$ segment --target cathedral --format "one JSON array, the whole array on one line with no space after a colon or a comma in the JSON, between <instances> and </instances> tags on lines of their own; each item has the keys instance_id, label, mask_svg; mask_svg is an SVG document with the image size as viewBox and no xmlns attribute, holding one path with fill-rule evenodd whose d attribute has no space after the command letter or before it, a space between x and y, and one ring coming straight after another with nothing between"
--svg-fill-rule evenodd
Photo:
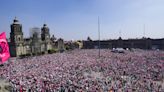
<instances>
[{"instance_id":1,"label":"cathedral","mask_svg":"<svg viewBox=\"0 0 164 92\"><path fill-rule=\"evenodd\" d=\"M9 44L10 48L10 55L13 57L17 57L23 55L36 55L42 53L48 53L48 51L52 49L53 46L52 45L53 42L51 41L49 29L45 23L42 28L32 28L32 31L34 31L31 37L27 38L24 38L24 35L22 30L22 26L16 18L12 21L14 22L11 25L10 40ZM40 32L40 34L39 34L34 30L39 30Z\"/></svg>"}]
</instances>

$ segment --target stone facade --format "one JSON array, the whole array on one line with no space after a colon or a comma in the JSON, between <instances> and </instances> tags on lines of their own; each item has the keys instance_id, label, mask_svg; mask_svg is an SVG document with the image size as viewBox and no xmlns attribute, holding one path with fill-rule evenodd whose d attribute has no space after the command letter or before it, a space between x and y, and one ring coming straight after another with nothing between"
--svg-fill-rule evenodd
<instances>
[{"instance_id":1,"label":"stone facade","mask_svg":"<svg viewBox=\"0 0 164 92\"><path fill-rule=\"evenodd\" d=\"M64 40L60 38L58 40L58 50L61 52L65 51L64 50Z\"/></svg>"},{"instance_id":2,"label":"stone facade","mask_svg":"<svg viewBox=\"0 0 164 92\"><path fill-rule=\"evenodd\" d=\"M34 30L38 30L42 33L40 34L34 32L32 35L32 37L28 38L24 38L23 35L24 35L22 30L22 26L16 18L13 21L13 23L11 25L10 40L9 44L10 48L10 53L12 57L17 57L23 55L36 54L34 55L41 53L45 53L49 52L47 51L52 49L52 41L51 41L49 29L45 23L41 29L39 28L32 28L32 32Z\"/></svg>"},{"instance_id":3,"label":"stone facade","mask_svg":"<svg viewBox=\"0 0 164 92\"><path fill-rule=\"evenodd\" d=\"M127 48L132 49L130 48L143 49L157 49L164 50L164 38L158 39L145 38L137 39L124 39L120 38L118 39L102 40L100 41L100 45L101 49L105 49L120 48L125 48L125 49ZM83 49L95 49L98 45L98 40L93 41L87 40L88 41L83 41Z\"/></svg>"}]
</instances>

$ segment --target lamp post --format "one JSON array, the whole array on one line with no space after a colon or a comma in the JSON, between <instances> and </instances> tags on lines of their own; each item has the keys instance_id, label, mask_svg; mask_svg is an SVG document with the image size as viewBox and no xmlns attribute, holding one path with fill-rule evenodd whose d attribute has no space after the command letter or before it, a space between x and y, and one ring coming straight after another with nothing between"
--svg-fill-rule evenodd
<instances>
[{"instance_id":1,"label":"lamp post","mask_svg":"<svg viewBox=\"0 0 164 92\"><path fill-rule=\"evenodd\" d=\"M98 53L100 59L100 26L99 15L98 17L98 42L99 52Z\"/></svg>"}]
</instances>

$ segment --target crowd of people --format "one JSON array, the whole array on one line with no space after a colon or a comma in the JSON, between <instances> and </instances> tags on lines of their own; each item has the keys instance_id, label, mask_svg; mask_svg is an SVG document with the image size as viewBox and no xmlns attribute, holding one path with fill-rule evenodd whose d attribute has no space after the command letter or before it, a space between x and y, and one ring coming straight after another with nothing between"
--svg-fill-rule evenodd
<instances>
[{"instance_id":1,"label":"crowd of people","mask_svg":"<svg viewBox=\"0 0 164 92\"><path fill-rule=\"evenodd\" d=\"M62 53L49 54L41 56L29 57L22 59L15 59L9 60L9 62L0 67L0 76L6 80L11 84L11 92L164 92L164 51L150 51L142 50L136 49L138 50L128 51L128 50L123 53L114 53L107 49L100 50L100 58L98 54L98 50L94 49L90 50L75 50Z\"/></svg>"}]
</instances>

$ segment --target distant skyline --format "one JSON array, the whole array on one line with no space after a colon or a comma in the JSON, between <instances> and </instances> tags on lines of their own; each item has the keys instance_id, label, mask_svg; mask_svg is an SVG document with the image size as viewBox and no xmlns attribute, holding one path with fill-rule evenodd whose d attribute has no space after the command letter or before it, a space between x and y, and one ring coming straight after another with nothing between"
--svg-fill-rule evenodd
<instances>
[{"instance_id":1,"label":"distant skyline","mask_svg":"<svg viewBox=\"0 0 164 92\"><path fill-rule=\"evenodd\" d=\"M144 35L144 24L145 26L145 36L152 38L164 38L164 0L1 0L0 3L1 4L0 9L0 32L6 31L8 39L11 31L9 26L13 23L13 19L16 17L22 25L25 38L29 37L30 32L30 28L37 27L41 28L45 22L50 29L50 34L58 38L64 38L64 40L86 40L89 35L93 40L98 40L98 15L100 19L100 23L101 39L117 39L121 35L122 39L133 38L142 38Z\"/></svg>"}]
</instances>

